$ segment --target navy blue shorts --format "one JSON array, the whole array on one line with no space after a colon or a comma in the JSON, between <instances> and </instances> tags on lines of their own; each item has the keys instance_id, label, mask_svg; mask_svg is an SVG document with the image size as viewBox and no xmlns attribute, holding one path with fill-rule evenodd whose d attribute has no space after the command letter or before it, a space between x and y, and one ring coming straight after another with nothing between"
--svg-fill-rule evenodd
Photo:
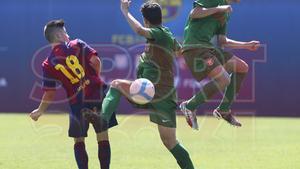
<instances>
[{"instance_id":1,"label":"navy blue shorts","mask_svg":"<svg viewBox=\"0 0 300 169\"><path fill-rule=\"evenodd\" d=\"M78 103L70 105L71 109L71 111L69 115L69 137L78 138L82 137L86 137L88 136L89 122L83 117L82 113L82 109L89 109L93 110L96 106L98 114L100 114L102 106L102 101L100 100L98 101L89 102L87 101ZM116 117L116 113L113 113L110 120L108 124L92 124L94 129L96 133L100 133L108 130L108 129L118 125L118 123ZM102 94L103 98L105 97L105 93L106 87L103 87ZM82 99L82 98L79 93L77 97Z\"/></svg>"},{"instance_id":2,"label":"navy blue shorts","mask_svg":"<svg viewBox=\"0 0 300 169\"><path fill-rule=\"evenodd\" d=\"M91 103L75 104L71 105L71 112L69 118L69 137L77 138L82 137L87 137L88 135L89 123L83 116L81 112L81 110L85 108L92 109L93 109L95 106L100 114L102 103L100 102L98 103ZM107 124L107 127L100 126L96 126L93 124L92 124L94 129L96 133L100 133L106 131L107 131L107 129L115 126L118 125L118 124L115 113L113 113L109 122L109 124Z\"/></svg>"}]
</instances>

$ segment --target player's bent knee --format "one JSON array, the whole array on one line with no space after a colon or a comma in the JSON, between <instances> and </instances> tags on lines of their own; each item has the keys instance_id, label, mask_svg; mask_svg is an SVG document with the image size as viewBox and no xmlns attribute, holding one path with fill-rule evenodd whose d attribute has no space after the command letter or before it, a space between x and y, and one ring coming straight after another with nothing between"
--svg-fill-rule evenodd
<instances>
[{"instance_id":1,"label":"player's bent knee","mask_svg":"<svg viewBox=\"0 0 300 169\"><path fill-rule=\"evenodd\" d=\"M112 87L118 89L120 85L121 84L119 79L115 79L117 80L113 80L110 85Z\"/></svg>"},{"instance_id":2,"label":"player's bent knee","mask_svg":"<svg viewBox=\"0 0 300 169\"><path fill-rule=\"evenodd\" d=\"M244 73L248 73L249 69L249 65L245 62L244 61L243 72Z\"/></svg>"},{"instance_id":3,"label":"player's bent knee","mask_svg":"<svg viewBox=\"0 0 300 169\"><path fill-rule=\"evenodd\" d=\"M241 61L240 63L239 61L238 70L237 72L240 73L248 73L249 69L249 65L244 61Z\"/></svg>"}]
</instances>

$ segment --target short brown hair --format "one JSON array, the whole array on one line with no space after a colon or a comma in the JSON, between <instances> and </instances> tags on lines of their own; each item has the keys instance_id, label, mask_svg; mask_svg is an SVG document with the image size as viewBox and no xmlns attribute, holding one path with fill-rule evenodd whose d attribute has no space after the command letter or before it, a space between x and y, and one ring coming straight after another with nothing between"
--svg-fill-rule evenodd
<instances>
[{"instance_id":1,"label":"short brown hair","mask_svg":"<svg viewBox=\"0 0 300 169\"><path fill-rule=\"evenodd\" d=\"M63 29L65 24L64 20L60 19L61 20L54 20L50 21L45 25L44 30L44 35L47 40L51 43L54 43L56 39L55 34L58 30L62 30Z\"/></svg>"},{"instance_id":2,"label":"short brown hair","mask_svg":"<svg viewBox=\"0 0 300 169\"><path fill-rule=\"evenodd\" d=\"M161 25L162 23L162 11L161 6L157 3L152 1L148 1L142 5L141 10L143 17L153 25Z\"/></svg>"}]
</instances>

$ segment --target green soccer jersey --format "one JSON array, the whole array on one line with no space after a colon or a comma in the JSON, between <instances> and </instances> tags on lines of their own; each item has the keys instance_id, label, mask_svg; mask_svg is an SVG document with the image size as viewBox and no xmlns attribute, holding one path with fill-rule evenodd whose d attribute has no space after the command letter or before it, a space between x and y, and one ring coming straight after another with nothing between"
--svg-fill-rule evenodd
<instances>
[{"instance_id":1,"label":"green soccer jersey","mask_svg":"<svg viewBox=\"0 0 300 169\"><path fill-rule=\"evenodd\" d=\"M226 33L227 22L229 17L227 13L218 13L211 15L204 18L196 19L189 18L185 27L184 36L183 49L185 50L193 48L202 47L213 47L212 43L210 42L215 35L225 35ZM198 6L209 8L216 7L220 5L227 5L227 4L226 0L198 0L194 2L194 8Z\"/></svg>"},{"instance_id":2,"label":"green soccer jersey","mask_svg":"<svg viewBox=\"0 0 300 169\"><path fill-rule=\"evenodd\" d=\"M173 70L174 62L174 52L180 49L180 44L176 40L173 35L167 27L159 26L158 27L150 28L150 34L152 38L147 40L147 43L145 51L140 58L140 65L143 65L143 69L148 69L144 72L150 72L147 78L151 80L154 84L158 85L169 86L174 86L174 74Z\"/></svg>"}]
</instances>

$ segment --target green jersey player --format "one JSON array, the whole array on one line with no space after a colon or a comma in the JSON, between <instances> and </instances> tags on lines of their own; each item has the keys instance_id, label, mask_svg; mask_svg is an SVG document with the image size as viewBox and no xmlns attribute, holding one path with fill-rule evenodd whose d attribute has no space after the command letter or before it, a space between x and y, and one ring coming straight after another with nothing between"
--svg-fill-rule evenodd
<instances>
[{"instance_id":1,"label":"green jersey player","mask_svg":"<svg viewBox=\"0 0 300 169\"><path fill-rule=\"evenodd\" d=\"M218 37L219 46L235 49L247 49L253 51L257 50L260 45L260 41L241 42L229 39L226 35L227 31L227 24L232 8L229 4L234 2L238 2L241 0L196 0L190 14L185 28L184 35L183 54L186 62L192 74L197 81L201 81L205 78L209 78L212 80L204 86L200 92L196 94L190 99L181 103L180 108L185 115L188 123L193 129L198 129L198 126L195 112L198 107L218 92L218 91L225 92L223 99L219 106L213 112L215 117L222 118L234 126L241 126L241 123L232 115L230 107L239 90L244 79L248 71L248 65L241 59L231 53L224 51L223 49L214 47L210 42L214 36Z\"/></svg>"},{"instance_id":2,"label":"green jersey player","mask_svg":"<svg viewBox=\"0 0 300 169\"><path fill-rule=\"evenodd\" d=\"M146 38L147 42L145 52L141 55L136 77L149 79L155 86L155 93L154 100L144 107L152 111L150 114L150 119L152 122L157 124L160 136L163 143L175 158L181 169L194 169L194 167L188 153L182 145L177 142L176 135L176 110L177 106L176 102L177 98L176 91L174 85L174 74L173 70L174 58L175 53L182 49L168 28L162 25L162 11L160 5L150 1L143 4L141 10L144 20L144 26L135 19L129 12L130 1L126 0L121 0L121 9L124 16L131 27L136 33ZM102 107L102 115L103 119L108 120L118 106L120 99L122 95L126 97L130 100L129 93L129 89L132 81L119 79L112 81L109 92L103 102Z\"/></svg>"}]
</instances>

